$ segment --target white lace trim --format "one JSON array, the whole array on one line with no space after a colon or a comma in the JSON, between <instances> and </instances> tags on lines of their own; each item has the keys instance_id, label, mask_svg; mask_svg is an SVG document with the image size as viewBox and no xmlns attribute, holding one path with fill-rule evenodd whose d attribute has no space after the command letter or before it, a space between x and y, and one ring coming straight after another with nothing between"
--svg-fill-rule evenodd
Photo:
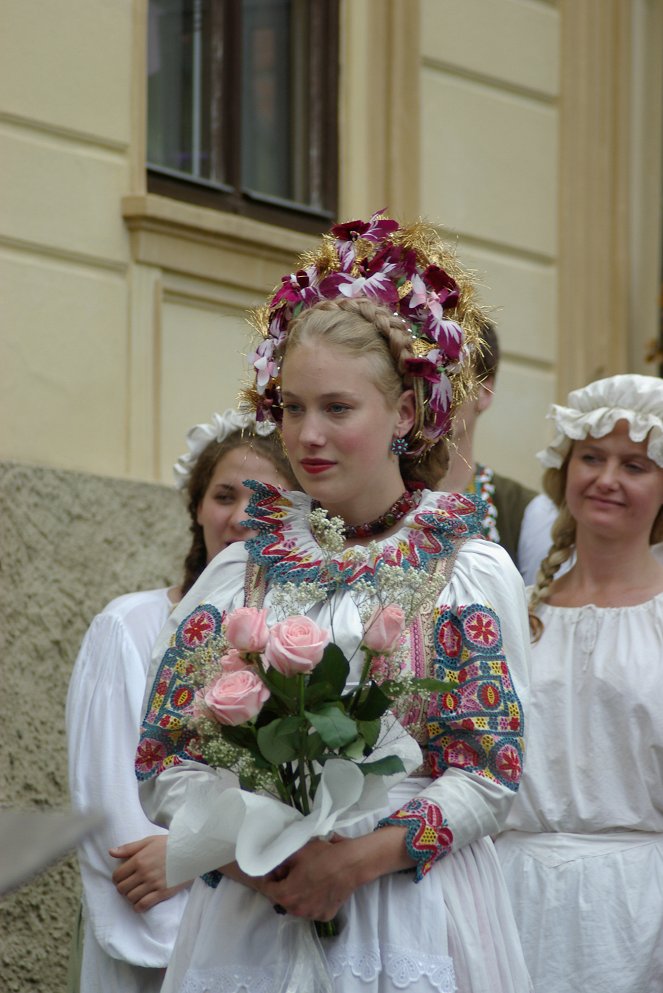
<instances>
[{"instance_id":1,"label":"white lace trim","mask_svg":"<svg viewBox=\"0 0 663 993\"><path fill-rule=\"evenodd\" d=\"M274 993L275 985L274 976L270 969L248 968L236 968L229 972L222 968L200 969L188 969L180 989L180 993Z\"/></svg>"},{"instance_id":2,"label":"white lace trim","mask_svg":"<svg viewBox=\"0 0 663 993\"><path fill-rule=\"evenodd\" d=\"M366 983L374 982L383 969L396 988L405 989L414 986L418 992L424 993L420 984L422 977L428 979L431 988L439 993L452 993L456 990L454 969L452 960L450 956L415 954L410 948L389 944L384 944L380 950L376 944L371 948L361 945L351 945L347 943L340 949L328 949L327 958L331 972L336 980L345 971L351 971L352 975Z\"/></svg>"},{"instance_id":3,"label":"white lace trim","mask_svg":"<svg viewBox=\"0 0 663 993\"><path fill-rule=\"evenodd\" d=\"M425 993L420 981L425 978L436 993L452 993L456 992L455 976L452 959L448 956L414 954L411 949L394 945L384 945L380 951L376 943L372 948L361 945L350 946L346 944L341 948L327 950L327 959L331 974L337 982L344 973L350 972L352 976L366 984L375 983L383 968L396 989L407 989L413 987L419 993ZM188 969L179 993L274 993L274 976L271 970L246 967L228 972L220 967L202 970Z\"/></svg>"}]
</instances>

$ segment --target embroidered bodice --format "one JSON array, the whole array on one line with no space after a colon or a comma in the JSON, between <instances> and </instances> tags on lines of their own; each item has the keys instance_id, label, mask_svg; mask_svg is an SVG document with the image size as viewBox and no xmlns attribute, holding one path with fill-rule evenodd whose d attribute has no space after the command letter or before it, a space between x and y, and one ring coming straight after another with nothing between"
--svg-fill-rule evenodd
<instances>
[{"instance_id":1,"label":"embroidered bodice","mask_svg":"<svg viewBox=\"0 0 663 993\"><path fill-rule=\"evenodd\" d=\"M454 843L463 842L462 794L473 778L498 788L493 798L498 808L516 789L522 770L523 709L507 662L509 651L523 676L527 637L524 589L504 550L478 537L479 523L474 502L459 494L423 492L419 506L405 517L398 532L377 543L377 556L368 563L349 549L331 558L324 554L309 525L310 500L304 493L285 493L265 484L251 482L254 496L248 510L256 535L241 549L219 555L174 614L177 626L169 638L148 703L137 759L137 777L145 782L180 765L200 761L186 718L194 698L191 657L200 645L219 637L226 613L243 604L257 584L264 590L264 606L270 611L275 589L284 583L325 585L329 598L306 611L318 624L331 628L332 637L351 662L350 680L357 680L362 625L353 593L360 581L371 583L386 563L428 573L435 595L429 608L416 616L394 658L415 676L433 675L453 685L453 691L422 701L415 698L399 717L424 748L425 771L434 781L430 798L422 795L394 816L406 820L412 846L423 845L421 874ZM450 771L463 776L463 785L449 780L448 800L438 797L439 787ZM483 794L489 832L497 823ZM377 664L373 674L378 681L389 673ZM472 814L467 827L476 832L477 820Z\"/></svg>"},{"instance_id":2,"label":"embroidered bodice","mask_svg":"<svg viewBox=\"0 0 663 993\"><path fill-rule=\"evenodd\" d=\"M249 558L264 569L267 588L286 581L296 583L325 581L332 588L349 588L360 579L371 581L372 570L352 557L351 549L332 557L322 578L323 565L329 561L312 533L308 521L312 501L306 494L298 492L285 493L267 484L252 481L248 484L255 493L247 509L251 528L258 528L258 534L245 543ZM428 568L437 560L451 556L459 542L479 533L480 521L476 503L464 494L423 492L419 505L405 517L399 530L391 536L376 543L381 552L374 568L379 569L385 564L414 568Z\"/></svg>"}]
</instances>

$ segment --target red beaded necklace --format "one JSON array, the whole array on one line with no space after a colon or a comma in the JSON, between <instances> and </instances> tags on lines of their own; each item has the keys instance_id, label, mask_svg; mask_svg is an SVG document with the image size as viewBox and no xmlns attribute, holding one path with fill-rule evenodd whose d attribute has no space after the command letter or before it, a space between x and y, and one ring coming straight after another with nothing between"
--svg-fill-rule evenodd
<instances>
[{"instance_id":1,"label":"red beaded necklace","mask_svg":"<svg viewBox=\"0 0 663 993\"><path fill-rule=\"evenodd\" d=\"M344 535L346 539L365 538L380 534L392 528L395 524L406 516L420 502L421 496L420 490L406 490L390 507L387 511L372 521L355 525L344 525ZM319 501L313 501L314 509L320 506Z\"/></svg>"}]
</instances>

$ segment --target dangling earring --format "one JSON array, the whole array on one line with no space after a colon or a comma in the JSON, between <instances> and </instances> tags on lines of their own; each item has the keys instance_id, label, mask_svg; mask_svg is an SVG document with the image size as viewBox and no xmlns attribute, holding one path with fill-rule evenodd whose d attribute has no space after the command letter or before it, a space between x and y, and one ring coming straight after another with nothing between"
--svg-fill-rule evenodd
<instances>
[{"instance_id":1,"label":"dangling earring","mask_svg":"<svg viewBox=\"0 0 663 993\"><path fill-rule=\"evenodd\" d=\"M408 450L408 444L405 437L393 436L390 446L390 452L399 457L407 454Z\"/></svg>"}]
</instances>

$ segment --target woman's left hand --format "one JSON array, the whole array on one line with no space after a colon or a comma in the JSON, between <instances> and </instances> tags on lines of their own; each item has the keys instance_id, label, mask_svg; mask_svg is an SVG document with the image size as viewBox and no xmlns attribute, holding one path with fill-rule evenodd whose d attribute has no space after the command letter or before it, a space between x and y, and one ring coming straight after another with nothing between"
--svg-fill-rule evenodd
<instances>
[{"instance_id":1,"label":"woman's left hand","mask_svg":"<svg viewBox=\"0 0 663 993\"><path fill-rule=\"evenodd\" d=\"M328 840L317 838L310 841L301 849L289 858L262 883L261 890L266 897L293 915L320 921L331 921L344 903L358 887L385 873L408 867L411 863L405 848L405 830L398 828L385 828L371 834L350 838L334 835Z\"/></svg>"}]
</instances>

